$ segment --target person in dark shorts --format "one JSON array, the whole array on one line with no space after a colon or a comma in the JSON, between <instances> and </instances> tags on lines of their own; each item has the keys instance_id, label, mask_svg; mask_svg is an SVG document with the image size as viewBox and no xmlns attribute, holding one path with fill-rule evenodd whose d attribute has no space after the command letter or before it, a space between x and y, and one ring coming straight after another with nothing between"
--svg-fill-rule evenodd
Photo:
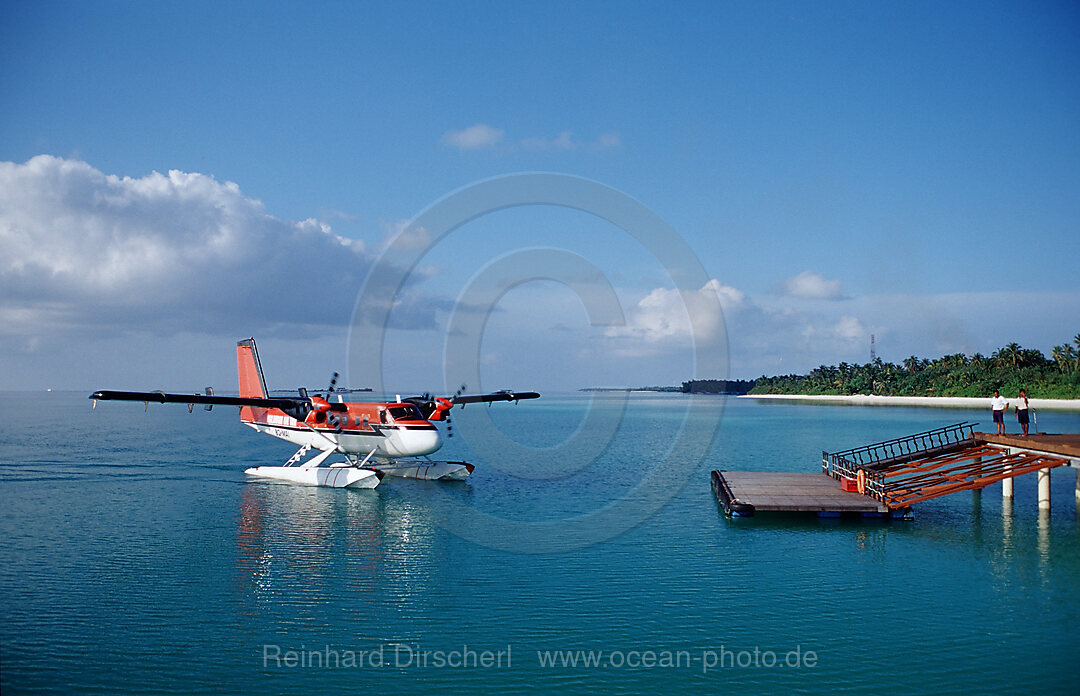
<instances>
[{"instance_id":1,"label":"person in dark shorts","mask_svg":"<svg viewBox=\"0 0 1080 696\"><path fill-rule=\"evenodd\" d=\"M997 428L997 434L1001 435L1005 434L1004 420L1003 416L1008 407L1008 403L1004 398L1000 396L999 391L995 390L991 405L992 409L993 420Z\"/></svg>"},{"instance_id":2,"label":"person in dark shorts","mask_svg":"<svg viewBox=\"0 0 1080 696\"><path fill-rule=\"evenodd\" d=\"M1021 389L1019 399L1015 407L1018 421L1022 429L1022 436L1027 438L1029 427L1029 405L1025 390Z\"/></svg>"}]
</instances>

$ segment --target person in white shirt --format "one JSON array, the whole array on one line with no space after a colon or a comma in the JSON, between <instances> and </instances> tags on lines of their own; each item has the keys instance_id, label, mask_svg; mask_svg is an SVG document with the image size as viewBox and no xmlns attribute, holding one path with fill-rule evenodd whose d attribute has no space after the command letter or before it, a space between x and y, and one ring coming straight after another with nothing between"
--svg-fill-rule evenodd
<instances>
[{"instance_id":1,"label":"person in white shirt","mask_svg":"<svg viewBox=\"0 0 1080 696\"><path fill-rule=\"evenodd\" d=\"M1028 398L1025 390L1021 389L1019 399L1015 407L1018 420L1023 432L1022 437L1028 437L1029 421Z\"/></svg>"},{"instance_id":2,"label":"person in white shirt","mask_svg":"<svg viewBox=\"0 0 1080 696\"><path fill-rule=\"evenodd\" d=\"M991 405L992 407L993 420L997 427L997 434L1001 435L1005 434L1004 420L1003 416L1008 407L1008 403L1004 398L1000 396L999 391L995 390Z\"/></svg>"}]
</instances>

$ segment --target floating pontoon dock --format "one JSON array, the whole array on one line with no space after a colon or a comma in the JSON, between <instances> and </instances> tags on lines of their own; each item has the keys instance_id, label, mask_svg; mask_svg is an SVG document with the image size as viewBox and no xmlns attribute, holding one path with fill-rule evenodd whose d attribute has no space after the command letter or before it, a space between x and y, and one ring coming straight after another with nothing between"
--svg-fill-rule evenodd
<instances>
[{"instance_id":1,"label":"floating pontoon dock","mask_svg":"<svg viewBox=\"0 0 1080 696\"><path fill-rule=\"evenodd\" d=\"M836 479L824 474L814 473L798 473L713 471L711 475L714 492L728 514L739 516L751 516L756 512L814 512L824 516L839 515L843 513L856 513L868 516L881 516L891 512L886 505L868 496L855 492L844 491Z\"/></svg>"},{"instance_id":2,"label":"floating pontoon dock","mask_svg":"<svg viewBox=\"0 0 1080 696\"><path fill-rule=\"evenodd\" d=\"M822 516L838 516L847 512L869 516L907 517L913 504L964 490L979 490L1001 480L1005 498L1012 497L1012 478L1028 473L1039 472L1039 508L1049 509L1050 499L1049 474L1054 467L1080 465L1080 435L1033 434L1027 437L994 435L973 432L974 424L966 422L836 453L822 452L822 474L713 471L711 477L713 491L729 516L751 516L758 512L815 512ZM1077 480L1077 501L1080 506L1080 478Z\"/></svg>"}]
</instances>

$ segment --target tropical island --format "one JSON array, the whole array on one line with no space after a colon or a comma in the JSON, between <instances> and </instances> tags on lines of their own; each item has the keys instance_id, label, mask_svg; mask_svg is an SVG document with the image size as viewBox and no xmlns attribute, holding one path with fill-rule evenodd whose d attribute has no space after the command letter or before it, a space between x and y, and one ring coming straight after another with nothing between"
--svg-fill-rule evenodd
<instances>
[{"instance_id":1,"label":"tropical island","mask_svg":"<svg viewBox=\"0 0 1080 696\"><path fill-rule=\"evenodd\" d=\"M684 381L680 386L653 386L632 388L620 387L591 387L578 390L582 392L652 392L675 393L745 395L755 386L756 380L727 380L705 379Z\"/></svg>"},{"instance_id":2,"label":"tropical island","mask_svg":"<svg viewBox=\"0 0 1080 696\"><path fill-rule=\"evenodd\" d=\"M911 356L896 364L879 359L863 364L821 365L805 375L792 374L745 380L698 379L685 381L679 386L656 386L632 388L608 388L594 387L579 390L586 392L622 391L764 396L773 395L846 396L953 397L985 398L996 389L1004 394L1015 395L1023 388L1031 399L1080 399L1080 332L1070 344L1054 346L1049 359L1038 349L1026 349L1016 343L1007 344L988 357L978 352L970 356L963 353L949 354L933 360Z\"/></svg>"},{"instance_id":3,"label":"tropical island","mask_svg":"<svg viewBox=\"0 0 1080 696\"><path fill-rule=\"evenodd\" d=\"M985 397L997 389L1004 394L1016 395L1022 387L1032 399L1080 399L1080 334L1076 334L1071 344L1054 346L1049 360L1040 350L1024 348L1012 342L988 357L978 353L971 356L961 353L946 355L934 360L910 356L899 365L879 359L863 364L822 365L805 375L762 376L755 381L749 395L791 394L816 395L861 395L937 397Z\"/></svg>"}]
</instances>

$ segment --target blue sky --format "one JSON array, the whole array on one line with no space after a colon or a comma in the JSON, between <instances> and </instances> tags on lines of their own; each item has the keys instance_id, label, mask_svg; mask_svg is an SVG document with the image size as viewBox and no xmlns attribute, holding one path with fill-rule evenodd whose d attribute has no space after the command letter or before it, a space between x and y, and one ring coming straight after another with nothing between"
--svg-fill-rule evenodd
<instances>
[{"instance_id":1,"label":"blue sky","mask_svg":"<svg viewBox=\"0 0 1080 696\"><path fill-rule=\"evenodd\" d=\"M195 387L234 383L233 340L256 334L272 384L317 384L345 364L352 307L367 270L397 231L433 202L478 180L523 171L559 172L592 179L624 192L662 216L687 242L720 292L733 377L811 369L820 363L866 361L871 332L884 359L992 350L1012 340L1046 351L1080 332L1080 11L1074 3L776 3L363 4L357 3L3 3L0 12L0 245L9 249L0 262L0 388ZM528 206L483 216L432 247L413 283L384 368L386 383L407 390L443 387L441 359L448 315L466 283L499 255L530 247L555 247L579 254L605 273L621 300L629 324L621 331L589 326L580 302L563 284L536 281L510 291L491 314L480 357L485 388L573 389L581 386L674 383L694 375L673 284L657 261L622 231L581 212Z\"/></svg>"}]
</instances>

